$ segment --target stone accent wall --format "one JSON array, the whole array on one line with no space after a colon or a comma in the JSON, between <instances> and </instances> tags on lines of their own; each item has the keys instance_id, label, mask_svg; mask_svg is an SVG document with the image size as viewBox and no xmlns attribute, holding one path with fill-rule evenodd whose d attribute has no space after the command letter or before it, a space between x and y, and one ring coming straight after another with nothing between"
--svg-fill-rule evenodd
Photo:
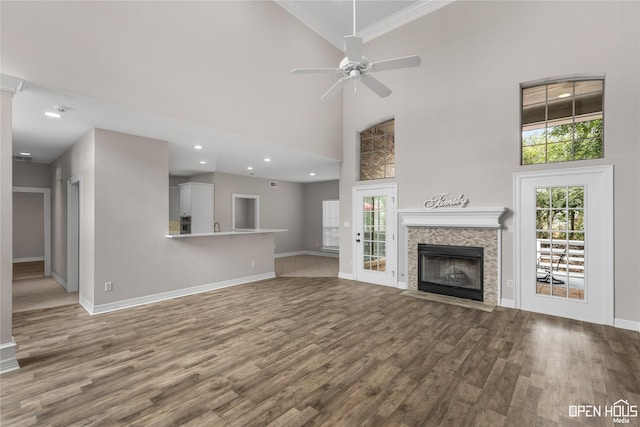
<instances>
[{"instance_id":1,"label":"stone accent wall","mask_svg":"<svg viewBox=\"0 0 640 427\"><path fill-rule=\"evenodd\" d=\"M408 280L407 285L408 289L417 290L418 280L418 244L427 244L484 247L484 262L483 295L484 303L497 305L499 257L498 238L499 229L481 228L435 227L408 227L408 252L407 256L408 266Z\"/></svg>"}]
</instances>

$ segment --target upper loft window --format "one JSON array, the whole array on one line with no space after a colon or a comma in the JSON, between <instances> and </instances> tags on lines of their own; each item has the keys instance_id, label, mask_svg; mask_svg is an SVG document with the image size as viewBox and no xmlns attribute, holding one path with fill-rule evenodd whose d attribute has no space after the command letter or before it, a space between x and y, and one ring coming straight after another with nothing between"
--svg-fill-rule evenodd
<instances>
[{"instance_id":1,"label":"upper loft window","mask_svg":"<svg viewBox=\"0 0 640 427\"><path fill-rule=\"evenodd\" d=\"M395 177L395 159L394 148L395 142L394 133L395 119L390 120L373 126L360 133L360 180L368 180L390 178Z\"/></svg>"},{"instance_id":2,"label":"upper loft window","mask_svg":"<svg viewBox=\"0 0 640 427\"><path fill-rule=\"evenodd\" d=\"M604 81L600 79L555 82L522 88L521 164L525 165L603 158L603 97Z\"/></svg>"}]
</instances>

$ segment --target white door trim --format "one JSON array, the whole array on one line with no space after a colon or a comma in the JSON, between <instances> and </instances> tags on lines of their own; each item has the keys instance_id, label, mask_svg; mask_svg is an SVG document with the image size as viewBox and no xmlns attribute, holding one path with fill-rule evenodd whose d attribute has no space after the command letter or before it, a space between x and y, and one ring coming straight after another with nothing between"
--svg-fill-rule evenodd
<instances>
[{"instance_id":1,"label":"white door trim","mask_svg":"<svg viewBox=\"0 0 640 427\"><path fill-rule=\"evenodd\" d=\"M50 195L51 191L50 188L28 187L14 186L12 190L15 193L39 193L43 194L44 204L44 259L45 263L44 267L45 269L44 273L46 277L51 275L51 208Z\"/></svg>"},{"instance_id":2,"label":"white door trim","mask_svg":"<svg viewBox=\"0 0 640 427\"><path fill-rule=\"evenodd\" d=\"M76 175L69 178L67 182L67 241L66 286L67 292L79 292L81 276L80 271L81 267L80 258L82 253L81 248L81 201L81 179L80 175Z\"/></svg>"},{"instance_id":3,"label":"white door trim","mask_svg":"<svg viewBox=\"0 0 640 427\"><path fill-rule=\"evenodd\" d=\"M602 301L603 316L602 324L614 326L614 234L613 165L587 167L514 173L514 222L515 226L514 241L514 276L516 280L514 290L515 308L522 308L523 282L523 275L527 269L523 263L531 261L524 260L522 254L523 250L522 245L526 238L524 234L529 228L523 222L523 216L520 212L520 207L524 203L522 189L526 182L533 179L540 179L556 177L568 177L586 174L598 176L604 189L602 196L598 203L603 207L601 222L595 226L601 229L605 237L603 243L604 255L602 260L603 276L605 281L604 294Z\"/></svg>"},{"instance_id":4,"label":"white door trim","mask_svg":"<svg viewBox=\"0 0 640 427\"><path fill-rule=\"evenodd\" d=\"M397 236L397 205L398 201L397 192L398 185L394 182L391 183L380 183L374 184L356 185L352 187L352 238L352 276L353 280L358 280L357 274L358 256L355 231L359 219L357 216L357 197L358 191L392 190L393 194L392 207L393 211L391 216L387 219L392 221L393 236ZM398 271L397 264L398 260L397 239L394 238L394 243L388 248L393 251L393 262L391 266L395 272L393 278L393 286L398 287Z\"/></svg>"}]
</instances>

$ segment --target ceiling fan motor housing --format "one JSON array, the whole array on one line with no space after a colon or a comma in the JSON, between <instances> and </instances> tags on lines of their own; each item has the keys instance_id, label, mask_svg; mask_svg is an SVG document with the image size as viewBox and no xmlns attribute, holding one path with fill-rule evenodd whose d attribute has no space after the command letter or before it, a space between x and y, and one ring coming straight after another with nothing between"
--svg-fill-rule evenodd
<instances>
[{"instance_id":1,"label":"ceiling fan motor housing","mask_svg":"<svg viewBox=\"0 0 640 427\"><path fill-rule=\"evenodd\" d=\"M342 71L344 76L354 77L356 76L365 74L369 70L371 62L364 57L363 56L361 62L350 62L346 56L340 63L339 67Z\"/></svg>"}]
</instances>

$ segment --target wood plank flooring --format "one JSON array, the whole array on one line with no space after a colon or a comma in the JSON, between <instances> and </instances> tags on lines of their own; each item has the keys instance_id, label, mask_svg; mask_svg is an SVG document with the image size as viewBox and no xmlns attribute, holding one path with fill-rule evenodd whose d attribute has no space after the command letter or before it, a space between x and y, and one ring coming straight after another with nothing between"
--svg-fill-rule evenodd
<instances>
[{"instance_id":1,"label":"wood plank flooring","mask_svg":"<svg viewBox=\"0 0 640 427\"><path fill-rule=\"evenodd\" d=\"M338 258L334 257L307 255L298 255L296 256L284 257L275 259L275 272L277 277L338 277Z\"/></svg>"},{"instance_id":2,"label":"wood plank flooring","mask_svg":"<svg viewBox=\"0 0 640 427\"><path fill-rule=\"evenodd\" d=\"M491 313L403 296L397 289L332 278L278 278L90 317L79 305L14 314L14 328L20 370L0 376L1 426L49 425L130 426L542 426L613 425L611 418L569 418L569 405L607 405L621 399L640 406L640 333L498 307ZM625 425L638 425L637 417Z\"/></svg>"},{"instance_id":3,"label":"wood plank flooring","mask_svg":"<svg viewBox=\"0 0 640 427\"><path fill-rule=\"evenodd\" d=\"M30 261L24 262L13 263L13 280L17 280L35 278L44 277L44 261Z\"/></svg>"}]
</instances>

